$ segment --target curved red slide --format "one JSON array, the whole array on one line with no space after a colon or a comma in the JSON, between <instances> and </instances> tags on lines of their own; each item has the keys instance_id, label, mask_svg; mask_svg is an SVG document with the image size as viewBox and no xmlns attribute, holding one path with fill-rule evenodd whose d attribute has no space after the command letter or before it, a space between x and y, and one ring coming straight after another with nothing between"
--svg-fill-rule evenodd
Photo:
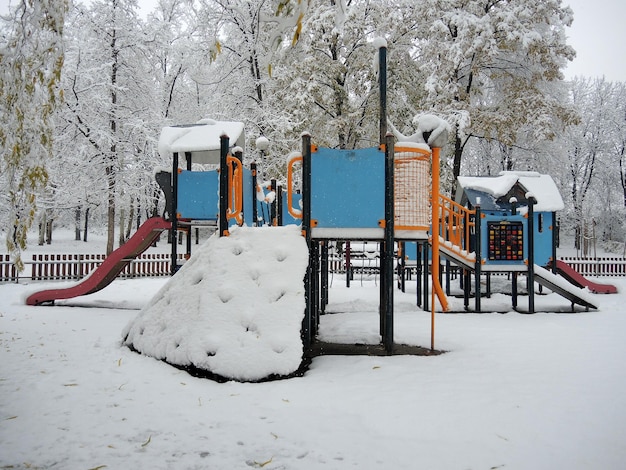
<instances>
[{"instance_id":1,"label":"curved red slide","mask_svg":"<svg viewBox=\"0 0 626 470\"><path fill-rule=\"evenodd\" d=\"M589 280L576 271L576 270L564 261L556 260L556 266L557 272L571 283L580 287L587 287L592 292L598 294L608 294L617 293L617 289L615 285L597 283Z\"/></svg>"},{"instance_id":2,"label":"curved red slide","mask_svg":"<svg viewBox=\"0 0 626 470\"><path fill-rule=\"evenodd\" d=\"M66 299L89 294L99 291L111 283L124 268L135 258L145 251L157 238L163 231L171 228L171 223L160 217L153 217L144 222L133 236L123 245L108 256L97 269L92 272L89 276L76 285L66 288L46 290L32 294L26 300L27 305L53 304L55 300Z\"/></svg>"}]
</instances>

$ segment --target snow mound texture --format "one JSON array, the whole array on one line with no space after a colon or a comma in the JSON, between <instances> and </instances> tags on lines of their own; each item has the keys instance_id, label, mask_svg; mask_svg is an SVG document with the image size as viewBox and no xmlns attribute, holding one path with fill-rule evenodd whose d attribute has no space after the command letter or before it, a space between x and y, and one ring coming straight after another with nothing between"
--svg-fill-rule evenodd
<instances>
[{"instance_id":1,"label":"snow mound texture","mask_svg":"<svg viewBox=\"0 0 626 470\"><path fill-rule=\"evenodd\" d=\"M123 331L124 344L144 354L177 366L192 366L226 378L241 381L258 381L276 375L289 375L298 369L301 363L303 351L300 333L305 306L303 281L308 263L308 250L297 226L286 227L235 228L228 237L213 236L195 251L191 257L139 314Z\"/></svg>"}]
</instances>

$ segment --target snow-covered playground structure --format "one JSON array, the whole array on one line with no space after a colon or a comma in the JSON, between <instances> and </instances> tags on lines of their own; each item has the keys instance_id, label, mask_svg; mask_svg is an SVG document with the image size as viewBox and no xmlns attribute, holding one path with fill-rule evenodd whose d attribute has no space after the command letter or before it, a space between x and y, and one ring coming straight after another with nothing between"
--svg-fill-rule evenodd
<instances>
[{"instance_id":1,"label":"snow-covered playground structure","mask_svg":"<svg viewBox=\"0 0 626 470\"><path fill-rule=\"evenodd\" d=\"M291 155L287 165L286 199L267 195L256 179L256 167L243 165L243 124L207 120L191 125L164 128L159 143L159 152L172 158L171 171L159 171L156 176L166 196L165 216L152 221L154 228L133 242L136 249L118 253L117 267L141 251L163 230L170 230L174 241L178 233L187 233L187 261L178 269L176 241L172 243L172 278L122 333L124 346L191 371L200 371L211 377L254 382L294 374L308 356L358 347L351 344L322 344L318 339L319 321L329 301L329 244L338 241L372 241L379 246L379 343L360 350L367 354L434 354L435 313L450 310L441 279L442 260L455 265L462 275L466 311L474 286L475 312L482 311L481 279L495 272L512 273L514 289L519 275L525 275L528 283L528 313L534 313L534 283L539 283L588 310L599 305L574 275L558 277L567 270L556 263L555 238L556 212L564 205L550 176L533 173L507 173L495 178L461 178L455 199L440 193L439 172L441 148L447 139L448 124L433 115L422 115L417 122L417 132L400 142L387 131L385 69L386 46L380 48L380 146L355 150L339 150L314 146L310 134L302 135L302 152ZM398 248L413 243L416 248L418 306L431 313L430 349L396 344L394 337L394 301ZM284 227L275 226L277 218L261 228L257 211L270 201L279 207L284 201L289 219ZM88 292L89 280L81 289L48 291L31 296L33 305ZM216 233L191 255L191 228L199 226L214 226ZM303 184L298 195L294 183L297 179ZM517 295L514 290L513 305L517 309Z\"/></svg>"}]
</instances>

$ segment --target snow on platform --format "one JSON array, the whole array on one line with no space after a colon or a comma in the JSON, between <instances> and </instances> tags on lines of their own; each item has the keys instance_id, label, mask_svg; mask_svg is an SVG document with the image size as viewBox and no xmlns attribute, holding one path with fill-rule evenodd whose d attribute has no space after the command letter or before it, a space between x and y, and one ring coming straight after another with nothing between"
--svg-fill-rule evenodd
<instances>
[{"instance_id":1,"label":"snow on platform","mask_svg":"<svg viewBox=\"0 0 626 470\"><path fill-rule=\"evenodd\" d=\"M123 333L124 344L144 354L177 366L197 368L230 379L242 381L258 381L273 375L289 375L301 366L303 351L300 333L305 306L303 281L308 261L308 252L305 241L296 226L286 227L234 228L229 237L212 237L194 252L189 260L125 329Z\"/></svg>"}]
</instances>

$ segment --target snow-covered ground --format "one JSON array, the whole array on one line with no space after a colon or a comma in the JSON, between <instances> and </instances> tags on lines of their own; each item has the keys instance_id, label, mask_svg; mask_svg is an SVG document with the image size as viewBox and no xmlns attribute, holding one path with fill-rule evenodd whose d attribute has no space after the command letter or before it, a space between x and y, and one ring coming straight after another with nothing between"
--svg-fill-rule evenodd
<instances>
[{"instance_id":1,"label":"snow-covered ground","mask_svg":"<svg viewBox=\"0 0 626 470\"><path fill-rule=\"evenodd\" d=\"M53 307L26 307L22 300L27 293L58 283L0 284L0 468L136 469L346 469L622 469L626 460L626 341L622 340L626 326L626 279L604 279L619 286L620 294L600 296L600 310L566 313L570 302L554 294L535 296L537 314L527 315L510 311L510 297L499 293L483 301L483 307L510 313L437 314L435 344L447 353L437 356L350 357L330 356L315 358L303 377L262 383L217 382L196 378L163 362L132 352L121 345L123 332L168 280L162 279L117 280L103 291ZM333 278L329 314L322 317L321 339L341 341L376 341L378 328L378 287L375 279L354 279L349 290L339 275ZM405 294L396 291L396 341L425 346L430 345L430 314L415 308L415 286L410 283ZM462 310L462 299L451 298L453 309Z\"/></svg>"}]
</instances>

